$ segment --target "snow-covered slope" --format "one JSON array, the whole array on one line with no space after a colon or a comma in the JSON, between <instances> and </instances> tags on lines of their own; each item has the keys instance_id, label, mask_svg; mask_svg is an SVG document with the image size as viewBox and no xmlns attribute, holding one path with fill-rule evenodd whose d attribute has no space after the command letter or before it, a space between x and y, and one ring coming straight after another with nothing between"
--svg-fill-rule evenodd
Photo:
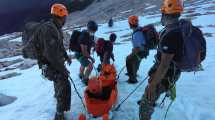
<instances>
[{"instance_id":1,"label":"snow-covered slope","mask_svg":"<svg viewBox=\"0 0 215 120\"><path fill-rule=\"evenodd\" d=\"M215 54L214 50L215 44L215 22L212 20L215 19L214 12L215 14L215 0L208 1L200 0L198 2L186 7L186 11L183 17L192 17L194 25L202 26L201 28L206 35L208 51L207 52L207 58L203 64L205 70L197 73L183 73L180 79L177 83L177 98L168 113L167 120L215 120L215 89L214 82L215 74L214 75L215 67ZM40 71L37 66L31 68L26 70L14 70L23 75L16 77L0 81L0 93L12 96L16 96L17 100L13 103L3 107L0 107L0 120L49 120L53 119L55 112L55 106L56 102L53 96L53 83L40 77ZM110 32L115 32L118 36L117 45L115 45L114 51L116 58L115 64L118 71L125 65L125 59L131 50L131 45L129 41L125 41L130 37L126 37L131 33L126 21L120 21L116 23L113 28L108 28L106 24L101 25L97 34L98 37L108 37ZM147 81L121 106L119 111L115 112L114 120L138 120L138 106L136 103L141 97L144 91ZM71 111L66 114L68 120L76 120L80 113L85 112L78 97L72 88L72 100ZM130 85L125 81L129 78L123 74L127 71L124 70L120 76L118 83L119 97L119 102L125 98L137 85ZM141 81L146 77L148 71L153 63L153 57L156 51L151 51L149 57L141 63L138 80ZM72 65L67 67L71 71L71 76L78 88L79 92L83 95L84 87L78 78L79 63L74 59ZM163 120L169 101L167 100L163 108L157 107L152 120ZM158 15L145 16L141 17L141 26L150 23L158 23L160 19ZM100 62L96 59L96 66ZM161 29L162 27L158 25L157 29ZM95 70L93 74L95 76ZM0 73L1 75L6 73ZM94 56L96 58L96 53Z\"/></svg>"}]
</instances>

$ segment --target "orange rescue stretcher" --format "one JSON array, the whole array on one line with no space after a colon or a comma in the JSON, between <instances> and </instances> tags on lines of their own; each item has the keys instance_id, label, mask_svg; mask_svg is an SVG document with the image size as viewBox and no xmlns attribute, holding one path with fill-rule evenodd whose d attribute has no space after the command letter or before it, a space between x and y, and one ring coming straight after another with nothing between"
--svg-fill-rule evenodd
<instances>
[{"instance_id":1,"label":"orange rescue stretcher","mask_svg":"<svg viewBox=\"0 0 215 120\"><path fill-rule=\"evenodd\" d=\"M102 117L103 119L104 120L109 120L109 115L108 115L111 110L117 102L118 94L117 87L117 83L116 79L117 75L116 70L114 65L106 64L102 66L102 69L100 74L98 77L94 77L90 78L89 82L84 94L84 98L87 110L93 117ZM79 120L86 120L86 117L83 116L83 114L79 116Z\"/></svg>"}]
</instances>

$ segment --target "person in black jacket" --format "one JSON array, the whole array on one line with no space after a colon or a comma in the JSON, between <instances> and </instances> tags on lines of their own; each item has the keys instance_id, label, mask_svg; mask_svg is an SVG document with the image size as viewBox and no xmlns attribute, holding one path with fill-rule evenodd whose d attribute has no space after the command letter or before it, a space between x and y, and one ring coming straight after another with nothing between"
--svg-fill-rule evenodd
<instances>
[{"instance_id":1,"label":"person in black jacket","mask_svg":"<svg viewBox=\"0 0 215 120\"><path fill-rule=\"evenodd\" d=\"M80 46L80 51L76 51L75 54L76 59L80 62L81 66L80 67L80 71L79 76L82 81L87 85L89 78L90 75L92 71L94 62L95 62L94 58L91 57L91 50L95 45L95 37L94 35L98 28L98 26L96 22L94 21L89 21L87 25L87 30L82 31L78 41Z\"/></svg>"},{"instance_id":2,"label":"person in black jacket","mask_svg":"<svg viewBox=\"0 0 215 120\"><path fill-rule=\"evenodd\" d=\"M179 20L180 16L183 11L183 1L181 0L174 1L172 0L163 0L164 3L161 10L162 14L161 21L162 25L166 27L165 28L161 33L159 46L157 51L156 60L155 64L153 65L148 74L149 74L150 78L149 78L147 87L146 87L144 95L143 94L141 101L138 103L140 104L139 113L140 120L151 120L151 117L154 111L154 108L156 104L156 102L159 98L161 94L169 91L173 91L175 85L180 76L181 72L181 70L173 63L180 61L182 55L183 49L183 38L182 33L179 27ZM178 28L176 29L171 29L173 28Z\"/></svg>"}]
</instances>

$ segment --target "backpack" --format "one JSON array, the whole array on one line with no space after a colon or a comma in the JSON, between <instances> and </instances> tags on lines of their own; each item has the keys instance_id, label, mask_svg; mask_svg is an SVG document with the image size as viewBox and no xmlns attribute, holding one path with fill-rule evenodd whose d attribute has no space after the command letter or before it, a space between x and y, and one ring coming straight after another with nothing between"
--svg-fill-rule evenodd
<instances>
[{"instance_id":1,"label":"backpack","mask_svg":"<svg viewBox=\"0 0 215 120\"><path fill-rule=\"evenodd\" d=\"M143 34L146 40L146 44L145 47L150 50L152 49L156 49L158 44L159 44L159 36L158 32L157 32L155 27L153 26L155 25L150 24L148 25L147 25L141 28L140 31L142 31Z\"/></svg>"},{"instance_id":2,"label":"backpack","mask_svg":"<svg viewBox=\"0 0 215 120\"><path fill-rule=\"evenodd\" d=\"M201 62L205 60L206 56L206 41L201 30L197 27L192 25L192 24L190 21L182 19L179 23L179 26L174 27L169 30L164 29L161 33L161 42L165 35L166 35L170 32L176 30L178 31L179 29L182 33L183 39L183 44L182 53L181 57L179 61L174 61L175 64L177 68L178 68L183 72L189 72L198 71L201 66Z\"/></svg>"},{"instance_id":3,"label":"backpack","mask_svg":"<svg viewBox=\"0 0 215 120\"><path fill-rule=\"evenodd\" d=\"M82 51L79 49L81 49L79 43L79 38L81 34L81 32L77 30L74 30L71 36L70 41L69 49L74 52Z\"/></svg>"},{"instance_id":4,"label":"backpack","mask_svg":"<svg viewBox=\"0 0 215 120\"><path fill-rule=\"evenodd\" d=\"M95 49L97 54L100 55L104 53L104 48L106 41L105 42L104 38L99 38L96 42Z\"/></svg>"},{"instance_id":5,"label":"backpack","mask_svg":"<svg viewBox=\"0 0 215 120\"><path fill-rule=\"evenodd\" d=\"M180 61L176 63L176 66L180 68L181 70L182 71L187 72L198 71L202 61L205 60L206 56L206 41L201 30L197 27L192 25L192 24L190 21L182 19L181 21L180 19L180 26L183 36L183 54Z\"/></svg>"},{"instance_id":6,"label":"backpack","mask_svg":"<svg viewBox=\"0 0 215 120\"><path fill-rule=\"evenodd\" d=\"M30 22L26 24L24 28L24 30L22 34L22 41L23 47L22 49L23 57L26 58L37 60L37 50L39 46L40 46L38 41L37 40L36 33L39 28L41 24L42 23L34 22Z\"/></svg>"}]
</instances>

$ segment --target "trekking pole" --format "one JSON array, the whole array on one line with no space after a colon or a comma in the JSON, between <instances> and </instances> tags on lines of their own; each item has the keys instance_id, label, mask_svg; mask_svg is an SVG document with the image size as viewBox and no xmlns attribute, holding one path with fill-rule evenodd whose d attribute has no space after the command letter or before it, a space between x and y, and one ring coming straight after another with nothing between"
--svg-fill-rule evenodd
<instances>
[{"instance_id":1,"label":"trekking pole","mask_svg":"<svg viewBox=\"0 0 215 120\"><path fill-rule=\"evenodd\" d=\"M165 100L168 96L166 93L165 95L161 102L159 106L162 108L164 105Z\"/></svg>"},{"instance_id":2,"label":"trekking pole","mask_svg":"<svg viewBox=\"0 0 215 120\"><path fill-rule=\"evenodd\" d=\"M166 120L168 112L169 112L169 110L173 103L173 102L172 100L170 104L169 104L164 117L164 120Z\"/></svg>"},{"instance_id":3,"label":"trekking pole","mask_svg":"<svg viewBox=\"0 0 215 120\"><path fill-rule=\"evenodd\" d=\"M79 92L78 91L76 86L72 78L69 76L69 78L72 83L75 90L75 91L80 99L85 110L87 113L87 110L83 100Z\"/></svg>"},{"instance_id":4,"label":"trekking pole","mask_svg":"<svg viewBox=\"0 0 215 120\"><path fill-rule=\"evenodd\" d=\"M123 69L122 67L117 77L117 81L119 79L120 75L122 72L126 67L126 66L127 65L123 66Z\"/></svg>"},{"instance_id":5,"label":"trekking pole","mask_svg":"<svg viewBox=\"0 0 215 120\"><path fill-rule=\"evenodd\" d=\"M121 100L123 101L119 104L117 106L113 111L118 111L118 110L125 101L138 89L148 78L150 76L148 76L142 80L139 84L140 85L136 85L138 86L130 93L128 95L124 100Z\"/></svg>"}]
</instances>

